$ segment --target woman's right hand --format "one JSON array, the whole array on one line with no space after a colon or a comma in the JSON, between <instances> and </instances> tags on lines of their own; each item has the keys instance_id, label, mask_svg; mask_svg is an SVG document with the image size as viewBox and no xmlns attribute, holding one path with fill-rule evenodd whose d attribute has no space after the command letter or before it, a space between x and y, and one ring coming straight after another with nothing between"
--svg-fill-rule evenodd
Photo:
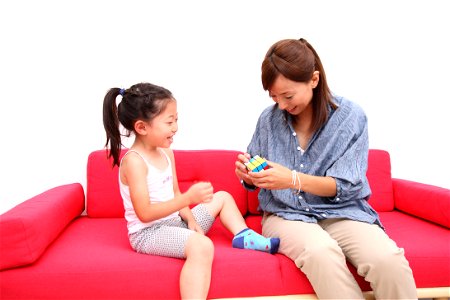
<instances>
[{"instance_id":1,"label":"woman's right hand","mask_svg":"<svg viewBox=\"0 0 450 300\"><path fill-rule=\"evenodd\" d=\"M189 200L189 205L194 205L199 203L208 202L212 200L214 191L213 188L212 184L209 182L199 182L194 184L190 187L186 193L186 195Z\"/></svg>"},{"instance_id":2,"label":"woman's right hand","mask_svg":"<svg viewBox=\"0 0 450 300\"><path fill-rule=\"evenodd\" d=\"M247 153L243 153L245 154L239 154L235 163L235 173L237 177L241 180L244 180L247 184L252 185L253 185L252 181L249 176L247 166L246 168L245 163L248 163L251 157L251 155Z\"/></svg>"}]
</instances>

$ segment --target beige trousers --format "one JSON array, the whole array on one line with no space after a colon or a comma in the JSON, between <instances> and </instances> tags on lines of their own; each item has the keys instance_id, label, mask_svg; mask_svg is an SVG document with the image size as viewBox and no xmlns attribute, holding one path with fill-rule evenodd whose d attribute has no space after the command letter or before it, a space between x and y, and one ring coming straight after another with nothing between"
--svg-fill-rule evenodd
<instances>
[{"instance_id":1,"label":"beige trousers","mask_svg":"<svg viewBox=\"0 0 450 300\"><path fill-rule=\"evenodd\" d=\"M404 255L404 250L396 245L379 226L361 222L343 219L333 219L321 221L317 224L298 221L289 221L273 215L266 214L263 219L263 235L280 238L279 252L292 259L300 270L305 273L312 285L319 299L364 299L362 292L346 264L346 259L356 267L358 274L364 277L370 284L376 299L417 299L417 293L412 271Z\"/></svg>"}]
</instances>

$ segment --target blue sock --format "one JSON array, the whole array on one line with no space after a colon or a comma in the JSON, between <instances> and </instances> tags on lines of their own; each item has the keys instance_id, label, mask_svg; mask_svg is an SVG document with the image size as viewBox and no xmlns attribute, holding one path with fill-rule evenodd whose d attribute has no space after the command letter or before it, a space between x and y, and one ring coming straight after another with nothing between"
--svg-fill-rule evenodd
<instances>
[{"instance_id":1,"label":"blue sock","mask_svg":"<svg viewBox=\"0 0 450 300\"><path fill-rule=\"evenodd\" d=\"M266 252L273 254L277 252L280 242L279 238L267 238L257 233L251 229L246 228L234 236L232 242L232 246L235 248L256 250Z\"/></svg>"}]
</instances>

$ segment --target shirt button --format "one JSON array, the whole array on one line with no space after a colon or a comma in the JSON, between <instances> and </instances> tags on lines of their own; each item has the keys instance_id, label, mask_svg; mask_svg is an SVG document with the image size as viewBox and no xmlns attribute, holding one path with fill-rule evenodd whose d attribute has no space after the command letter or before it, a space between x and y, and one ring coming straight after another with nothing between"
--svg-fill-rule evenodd
<instances>
[{"instance_id":1,"label":"shirt button","mask_svg":"<svg viewBox=\"0 0 450 300\"><path fill-rule=\"evenodd\" d=\"M337 196L336 201L339 202L340 200L339 196L338 198Z\"/></svg>"},{"instance_id":2,"label":"shirt button","mask_svg":"<svg viewBox=\"0 0 450 300\"><path fill-rule=\"evenodd\" d=\"M304 168L304 165L302 164L299 165L301 166L299 167Z\"/></svg>"},{"instance_id":3,"label":"shirt button","mask_svg":"<svg viewBox=\"0 0 450 300\"><path fill-rule=\"evenodd\" d=\"M309 212L310 209L308 208L306 208L305 211Z\"/></svg>"},{"instance_id":4,"label":"shirt button","mask_svg":"<svg viewBox=\"0 0 450 300\"><path fill-rule=\"evenodd\" d=\"M324 213L321 214L322 217L326 217L327 215Z\"/></svg>"},{"instance_id":5,"label":"shirt button","mask_svg":"<svg viewBox=\"0 0 450 300\"><path fill-rule=\"evenodd\" d=\"M299 196L298 199L301 199L299 200L303 199L302 196Z\"/></svg>"},{"instance_id":6,"label":"shirt button","mask_svg":"<svg viewBox=\"0 0 450 300\"><path fill-rule=\"evenodd\" d=\"M302 150L300 146L298 146L297 149L299 151L301 151Z\"/></svg>"},{"instance_id":7,"label":"shirt button","mask_svg":"<svg viewBox=\"0 0 450 300\"><path fill-rule=\"evenodd\" d=\"M296 132L293 132L292 135L295 136L297 135Z\"/></svg>"}]
</instances>

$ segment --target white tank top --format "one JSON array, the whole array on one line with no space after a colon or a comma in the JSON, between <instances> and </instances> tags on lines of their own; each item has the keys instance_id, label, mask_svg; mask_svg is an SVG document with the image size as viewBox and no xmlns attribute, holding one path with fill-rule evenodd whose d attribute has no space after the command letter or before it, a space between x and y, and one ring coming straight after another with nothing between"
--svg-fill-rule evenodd
<instances>
[{"instance_id":1,"label":"white tank top","mask_svg":"<svg viewBox=\"0 0 450 300\"><path fill-rule=\"evenodd\" d=\"M149 162L138 152L134 150L130 150L123 156L125 157L128 153L133 152L139 155L143 159L147 166L147 185L150 197L150 202L155 203L168 201L174 198L173 185L173 178L171 160L165 152L160 149L159 150L166 158L168 162L168 166L165 170L161 170L155 167ZM151 225L155 224L163 220L179 216L179 212L175 212L161 219L145 223L141 222L134 211L130 196L129 187L120 181L120 168L119 170L119 180L120 192L123 200L125 212L125 218L127 222L128 233L131 234ZM123 157L121 161L122 163Z\"/></svg>"}]
</instances>

